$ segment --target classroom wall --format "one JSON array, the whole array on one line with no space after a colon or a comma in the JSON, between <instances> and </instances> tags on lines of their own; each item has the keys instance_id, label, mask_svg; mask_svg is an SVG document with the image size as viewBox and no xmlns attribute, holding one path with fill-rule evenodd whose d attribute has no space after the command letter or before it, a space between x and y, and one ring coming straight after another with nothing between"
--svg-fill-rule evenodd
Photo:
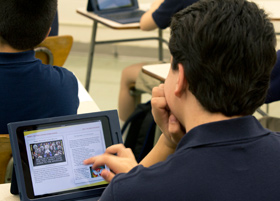
<instances>
[{"instance_id":1,"label":"classroom wall","mask_svg":"<svg viewBox=\"0 0 280 201\"><path fill-rule=\"evenodd\" d=\"M59 34L62 35L67 34L71 34L74 38L74 42L89 43L90 41L93 21L76 13L76 8L85 8L87 4L87 0L58 0L59 24L60 25L59 30ZM126 38L129 36L137 37L135 36L156 36L158 31L145 32L137 30L126 30L122 31L109 29L99 24L97 35L97 40L101 40L112 39L113 35L115 39ZM157 46L157 41L152 42L148 41L143 41L141 42L137 42L125 43L125 45L150 46ZM138 0L140 4L145 4L153 2L152 0ZM169 28L164 31L164 38L168 39L169 35ZM280 22L275 24L276 31L280 33ZM262 0L252 0L256 2L264 0ZM278 0L269 0L272 1L280 1Z\"/></svg>"}]
</instances>

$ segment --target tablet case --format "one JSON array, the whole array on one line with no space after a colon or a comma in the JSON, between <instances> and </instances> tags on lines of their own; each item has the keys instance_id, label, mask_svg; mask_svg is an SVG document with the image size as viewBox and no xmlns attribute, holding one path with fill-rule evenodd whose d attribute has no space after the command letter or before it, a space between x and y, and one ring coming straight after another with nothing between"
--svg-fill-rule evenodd
<instances>
[{"instance_id":1,"label":"tablet case","mask_svg":"<svg viewBox=\"0 0 280 201\"><path fill-rule=\"evenodd\" d=\"M116 110L112 110L108 111L99 112L76 115L71 115L58 117L26 121L10 123L9 122L8 127L13 154L14 162L14 166L16 174L18 187L19 191L20 200L25 201L36 201L38 199L30 199L28 198L25 185L24 176L22 173L22 165L20 156L20 152L18 146L18 140L16 134L17 128L28 125L38 125L46 123L52 123L62 121L83 119L96 117L105 116L109 119L110 128L112 140L112 144L122 143L122 138L120 128L118 115ZM66 193L67 194L58 195L42 198L37 198L41 201L46 201L71 200L83 200L87 199L94 200L94 197L100 196L105 188L101 189L91 189L82 191Z\"/></svg>"}]
</instances>

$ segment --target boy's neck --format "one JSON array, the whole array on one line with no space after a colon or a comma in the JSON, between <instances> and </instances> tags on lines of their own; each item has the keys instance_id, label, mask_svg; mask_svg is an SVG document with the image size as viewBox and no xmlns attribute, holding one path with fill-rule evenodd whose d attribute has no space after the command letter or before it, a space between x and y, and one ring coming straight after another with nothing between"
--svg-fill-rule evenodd
<instances>
[{"instance_id":1,"label":"boy's neck","mask_svg":"<svg viewBox=\"0 0 280 201\"><path fill-rule=\"evenodd\" d=\"M16 53L25 51L27 50L21 50L15 49L8 45L4 44L0 44L0 52L3 53Z\"/></svg>"},{"instance_id":2,"label":"boy's neck","mask_svg":"<svg viewBox=\"0 0 280 201\"><path fill-rule=\"evenodd\" d=\"M240 117L243 115L238 115L230 117L225 116L221 113L212 113L205 110L198 101L191 93L187 96L189 97L185 105L184 112L183 122L182 123L186 130L186 132L190 131L191 129L200 125L208 123L231 119Z\"/></svg>"}]
</instances>

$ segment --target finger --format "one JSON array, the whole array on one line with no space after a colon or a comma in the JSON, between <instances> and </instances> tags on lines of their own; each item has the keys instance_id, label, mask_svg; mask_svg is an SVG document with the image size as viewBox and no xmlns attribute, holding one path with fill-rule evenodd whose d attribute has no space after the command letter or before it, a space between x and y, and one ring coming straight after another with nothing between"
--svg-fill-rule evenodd
<instances>
[{"instance_id":1,"label":"finger","mask_svg":"<svg viewBox=\"0 0 280 201\"><path fill-rule=\"evenodd\" d=\"M163 84L159 85L158 87L154 87L152 90L152 97L164 97L164 95Z\"/></svg>"},{"instance_id":2,"label":"finger","mask_svg":"<svg viewBox=\"0 0 280 201\"><path fill-rule=\"evenodd\" d=\"M115 174L105 169L101 172L101 176L106 180L104 181L110 182L112 182L110 181L114 178Z\"/></svg>"},{"instance_id":3,"label":"finger","mask_svg":"<svg viewBox=\"0 0 280 201\"><path fill-rule=\"evenodd\" d=\"M130 148L126 148L123 144L119 144L118 146L112 146L108 147L106 151L105 152L105 153L110 154L116 154L118 156L128 158L135 159L135 157L131 149Z\"/></svg>"},{"instance_id":4,"label":"finger","mask_svg":"<svg viewBox=\"0 0 280 201\"><path fill-rule=\"evenodd\" d=\"M114 155L108 154L104 154L99 156L93 157L94 158L94 162L92 166L93 169L95 169L101 166L105 165L115 173L125 173L129 171L134 167L138 164L137 163L133 155L133 158L121 157L119 157Z\"/></svg>"},{"instance_id":5,"label":"finger","mask_svg":"<svg viewBox=\"0 0 280 201\"><path fill-rule=\"evenodd\" d=\"M151 100L152 109L166 109L167 103L165 98L163 97L153 97Z\"/></svg>"},{"instance_id":6,"label":"finger","mask_svg":"<svg viewBox=\"0 0 280 201\"><path fill-rule=\"evenodd\" d=\"M114 144L116 145L109 146L105 151L105 153L114 154L116 154L120 152L125 149L125 146L122 144Z\"/></svg>"},{"instance_id":7,"label":"finger","mask_svg":"<svg viewBox=\"0 0 280 201\"><path fill-rule=\"evenodd\" d=\"M90 158L92 163L89 164L92 164L92 168L95 169L101 166L107 165L111 170L112 167L110 166L114 166L115 163L117 163L117 160L115 160L116 156L115 155L107 154L104 154Z\"/></svg>"},{"instance_id":8,"label":"finger","mask_svg":"<svg viewBox=\"0 0 280 201\"><path fill-rule=\"evenodd\" d=\"M95 158L98 156L94 157L92 157L84 160L83 163L85 165L93 164L95 162Z\"/></svg>"},{"instance_id":9,"label":"finger","mask_svg":"<svg viewBox=\"0 0 280 201\"><path fill-rule=\"evenodd\" d=\"M101 155L95 156L90 158L83 161L84 165L88 165L92 164L93 169L95 169L108 163L105 161L109 161L111 156L114 157L115 157L114 155L104 154Z\"/></svg>"}]
</instances>

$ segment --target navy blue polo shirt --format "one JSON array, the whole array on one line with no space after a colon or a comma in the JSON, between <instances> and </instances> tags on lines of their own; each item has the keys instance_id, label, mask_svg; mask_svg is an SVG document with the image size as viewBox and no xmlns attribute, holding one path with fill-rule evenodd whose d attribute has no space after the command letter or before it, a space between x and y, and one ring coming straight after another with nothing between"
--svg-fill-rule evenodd
<instances>
[{"instance_id":1,"label":"navy blue polo shirt","mask_svg":"<svg viewBox=\"0 0 280 201\"><path fill-rule=\"evenodd\" d=\"M76 114L79 105L78 92L78 85L77 80L73 73L64 68L60 67L42 64L41 60L35 58L35 52L31 50L29 51L14 53L0 53L0 97L0 134L4 134L8 133L7 127L7 123L11 122L58 116Z\"/></svg>"},{"instance_id":2,"label":"navy blue polo shirt","mask_svg":"<svg viewBox=\"0 0 280 201\"><path fill-rule=\"evenodd\" d=\"M272 71L271 76L270 85L267 96L266 101L266 103L269 103L280 100L280 50L278 50L277 53L277 60L275 65Z\"/></svg>"},{"instance_id":3,"label":"navy blue polo shirt","mask_svg":"<svg viewBox=\"0 0 280 201\"><path fill-rule=\"evenodd\" d=\"M64 68L60 67L42 64L41 60L35 58L35 52L32 50L28 51L15 53L0 53L0 134L8 134L7 124L13 122L36 119L68 115L73 114L77 114L77 110L79 105L78 92L78 85L77 80L73 73ZM11 187L11 193L18 194L17 184L14 170L13 173Z\"/></svg>"},{"instance_id":4,"label":"navy blue polo shirt","mask_svg":"<svg viewBox=\"0 0 280 201\"><path fill-rule=\"evenodd\" d=\"M139 165L126 174L117 174L103 193L101 201L113 200L117 201L146 200L144 201L164 200L215 201L280 201L280 135L263 128L257 120L251 116L247 116L239 118L205 124L194 128L185 135L181 140L174 154L168 157L166 161L158 163L148 168Z\"/></svg>"},{"instance_id":5,"label":"navy blue polo shirt","mask_svg":"<svg viewBox=\"0 0 280 201\"><path fill-rule=\"evenodd\" d=\"M167 28L170 24L171 20L171 17L177 12L198 1L199 0L164 0L164 1L159 7L159 8L152 13L152 16L156 24L159 28L163 29Z\"/></svg>"}]
</instances>

